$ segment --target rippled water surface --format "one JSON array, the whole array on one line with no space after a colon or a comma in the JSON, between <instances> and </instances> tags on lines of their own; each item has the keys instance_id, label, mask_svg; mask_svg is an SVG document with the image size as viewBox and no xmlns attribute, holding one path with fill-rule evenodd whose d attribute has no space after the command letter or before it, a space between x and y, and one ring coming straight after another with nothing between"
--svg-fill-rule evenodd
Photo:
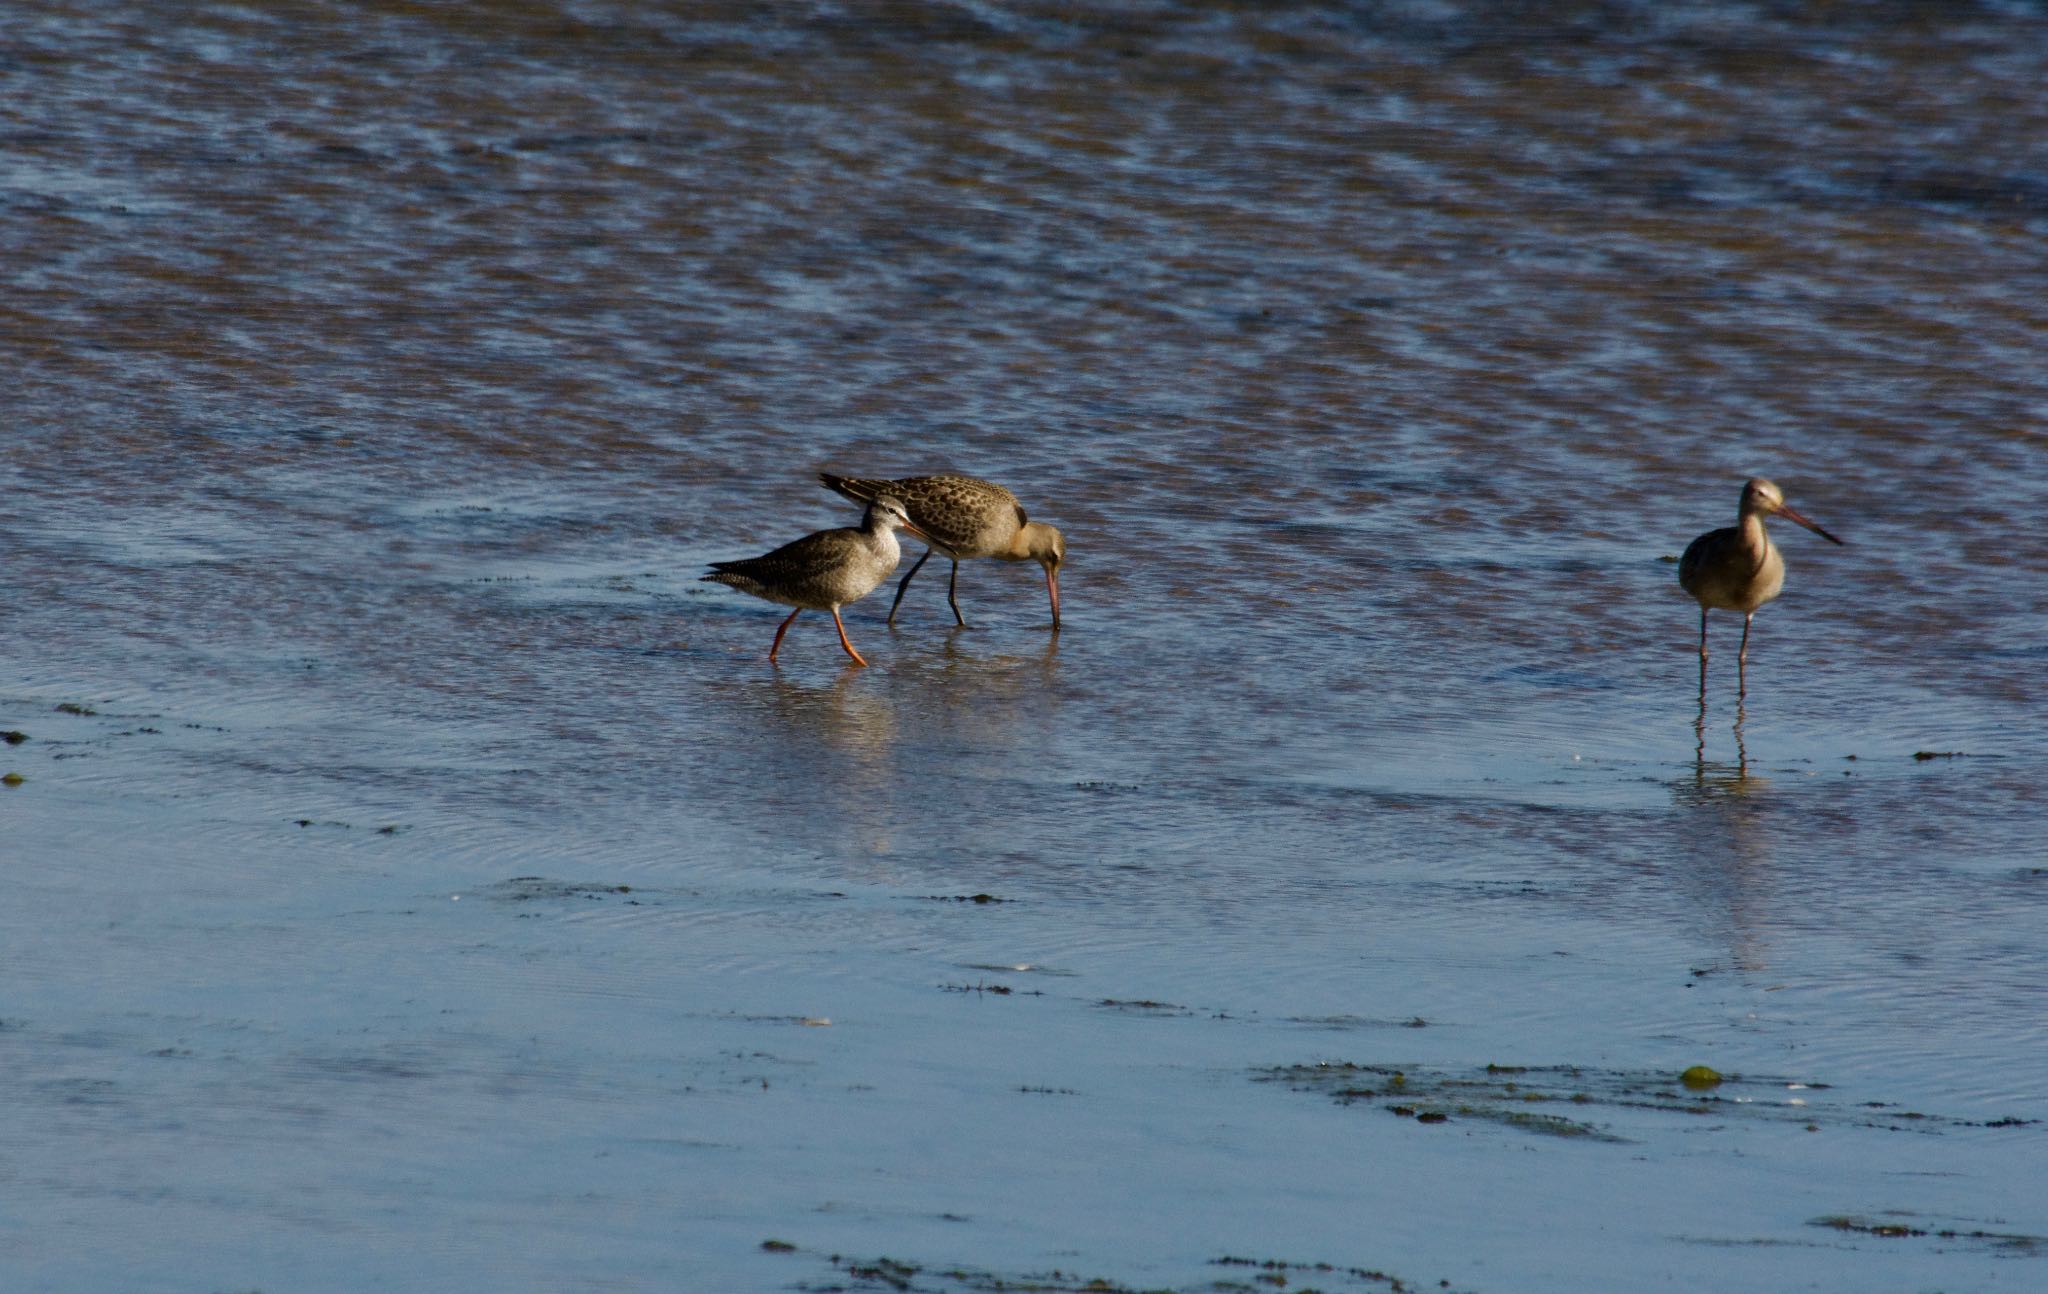
<instances>
[{"instance_id":1,"label":"rippled water surface","mask_svg":"<svg viewBox=\"0 0 2048 1294\"><path fill-rule=\"evenodd\" d=\"M2048 594L2048 14L2028 3L1393 5L370 3L255 5L17 4L0 27L0 355L0 731L0 947L10 988L0 1006L0 1258L22 1290L1060 1288L1437 1287L1463 1290L2041 1288L2048 1083ZM1067 535L1058 635L1034 566L968 563L957 630L929 565L888 627L886 590L846 614L866 671L807 613L768 666L776 610L696 579L703 565L853 519L818 470L987 475ZM1738 699L1735 617L1716 615L1705 695L1674 558L1757 473L1847 544L1778 524L1788 591L1759 615ZM1696 1064L1731 1080L1690 1094L1675 1076Z\"/></svg>"}]
</instances>

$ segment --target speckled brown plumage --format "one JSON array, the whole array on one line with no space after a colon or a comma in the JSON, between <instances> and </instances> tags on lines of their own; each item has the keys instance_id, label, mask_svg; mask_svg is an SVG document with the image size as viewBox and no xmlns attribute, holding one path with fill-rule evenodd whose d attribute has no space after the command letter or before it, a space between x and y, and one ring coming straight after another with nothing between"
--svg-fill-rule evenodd
<instances>
[{"instance_id":1,"label":"speckled brown plumage","mask_svg":"<svg viewBox=\"0 0 2048 1294\"><path fill-rule=\"evenodd\" d=\"M1058 571L1064 559L1064 537L1053 526L1031 521L1013 493L991 482L952 474L892 479L847 477L821 472L822 483L846 497L863 502L885 495L901 500L914 524L935 551L943 552L954 562L948 600L960 625L966 625L957 600L958 562L971 558L1038 562L1045 572L1054 628L1060 626ZM900 584L889 618L891 624L911 580L931 555L929 550L909 571Z\"/></svg>"}]
</instances>

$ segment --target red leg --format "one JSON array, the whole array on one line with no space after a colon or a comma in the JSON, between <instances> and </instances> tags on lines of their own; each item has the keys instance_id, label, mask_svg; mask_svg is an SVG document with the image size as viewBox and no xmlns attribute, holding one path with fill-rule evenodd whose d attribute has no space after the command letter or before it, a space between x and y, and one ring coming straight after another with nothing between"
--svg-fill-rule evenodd
<instances>
[{"instance_id":1,"label":"red leg","mask_svg":"<svg viewBox=\"0 0 2048 1294\"><path fill-rule=\"evenodd\" d=\"M837 606L831 608L835 624L838 628L840 640L845 650L855 663L864 667L868 664L853 647L847 636Z\"/></svg>"},{"instance_id":2,"label":"red leg","mask_svg":"<svg viewBox=\"0 0 2048 1294\"><path fill-rule=\"evenodd\" d=\"M775 636L768 659L773 663L784 635L803 608L799 607L781 623Z\"/></svg>"}]
</instances>

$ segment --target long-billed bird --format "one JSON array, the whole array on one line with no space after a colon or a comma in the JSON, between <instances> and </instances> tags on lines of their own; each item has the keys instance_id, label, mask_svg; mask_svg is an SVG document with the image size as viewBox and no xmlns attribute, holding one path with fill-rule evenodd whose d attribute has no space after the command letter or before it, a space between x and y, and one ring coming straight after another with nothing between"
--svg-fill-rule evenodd
<instances>
[{"instance_id":1,"label":"long-billed bird","mask_svg":"<svg viewBox=\"0 0 2048 1294\"><path fill-rule=\"evenodd\" d=\"M1738 658L1739 678L1746 669L1746 650L1755 610L1780 595L1785 577L1785 562L1764 527L1764 517L1779 515L1839 545L1842 541L1788 506L1778 485L1764 478L1752 478L1744 484L1737 525L1708 532L1693 540L1680 558L1678 575L1681 586L1699 602L1701 608L1700 657L1703 688L1707 658L1707 612L1712 609L1734 610L1744 615L1744 631Z\"/></svg>"},{"instance_id":2,"label":"long-billed bird","mask_svg":"<svg viewBox=\"0 0 2048 1294\"><path fill-rule=\"evenodd\" d=\"M1001 486L980 479L954 475L938 475L896 479L860 478L821 473L820 480L829 488L855 501L867 502L887 494L902 501L918 535L931 545L901 580L888 620L892 625L908 585L934 551L943 553L953 561L948 599L960 627L967 625L956 598L959 561L970 558L992 558L1004 561L1037 561L1044 570L1054 630L1060 626L1059 570L1064 560L1064 540L1059 530L1047 524L1030 521L1015 495Z\"/></svg>"}]
</instances>

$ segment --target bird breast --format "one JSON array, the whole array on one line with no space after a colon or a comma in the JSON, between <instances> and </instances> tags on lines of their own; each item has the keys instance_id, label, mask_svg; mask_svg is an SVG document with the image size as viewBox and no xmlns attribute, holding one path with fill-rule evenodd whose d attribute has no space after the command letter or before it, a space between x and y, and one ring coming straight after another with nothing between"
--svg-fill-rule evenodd
<instances>
[{"instance_id":1,"label":"bird breast","mask_svg":"<svg viewBox=\"0 0 2048 1294\"><path fill-rule=\"evenodd\" d=\"M860 536L859 551L852 559L836 565L827 572L824 581L834 601L842 604L857 600L871 592L896 569L900 561L901 551L894 529L880 529L876 534Z\"/></svg>"}]
</instances>

